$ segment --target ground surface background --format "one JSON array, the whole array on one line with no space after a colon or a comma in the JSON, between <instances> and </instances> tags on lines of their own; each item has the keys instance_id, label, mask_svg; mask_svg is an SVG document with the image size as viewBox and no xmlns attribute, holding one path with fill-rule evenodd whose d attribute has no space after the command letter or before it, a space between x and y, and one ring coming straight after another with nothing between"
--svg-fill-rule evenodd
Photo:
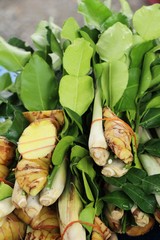
<instances>
[{"instance_id":1,"label":"ground surface background","mask_svg":"<svg viewBox=\"0 0 160 240\"><path fill-rule=\"evenodd\" d=\"M12 37L17 37L29 43L31 41L30 37L34 32L38 23L42 20L48 20L51 16L57 25L62 26L64 21L71 16L75 17L77 21L81 24L83 23L82 17L77 11L77 0L0 0L0 35L7 40ZM133 11L139 8L143 5L147 5L147 0L128 0L131 6ZM119 10L119 0L112 0L114 5L114 10Z\"/></svg>"}]
</instances>

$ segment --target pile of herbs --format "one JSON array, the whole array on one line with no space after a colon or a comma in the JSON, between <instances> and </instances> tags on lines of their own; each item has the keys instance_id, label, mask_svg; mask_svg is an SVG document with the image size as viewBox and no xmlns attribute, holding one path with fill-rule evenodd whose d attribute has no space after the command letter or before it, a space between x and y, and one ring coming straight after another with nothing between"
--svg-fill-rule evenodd
<instances>
[{"instance_id":1,"label":"pile of herbs","mask_svg":"<svg viewBox=\"0 0 160 240\"><path fill-rule=\"evenodd\" d=\"M160 116L160 29L158 24L160 20L160 4L155 4L151 6L143 6L133 14L126 0L121 0L121 10L115 13L109 5L110 0L103 3L99 0L80 0L78 10L84 17L84 26L80 26L75 19L71 17L66 20L61 28L53 23L52 20L40 22L35 32L31 37L34 46L26 46L25 42L17 38L12 38L7 42L0 36L0 65L6 69L5 73L0 76L0 136L6 136L8 140L16 144L21 134L28 123L23 115L23 111L39 111L57 109L63 109L65 114L65 124L60 134L60 139L52 157L52 162L55 167L60 165L64 156L68 151L70 160L69 167L70 171L81 183L81 189L77 189L84 204L84 208L80 215L81 219L92 223L95 215L103 215L103 208L106 203L112 203L128 212L135 203L144 212L153 215L156 209L160 207L155 195L160 195L160 166L156 173L150 176L144 168L139 156L143 154L160 158L160 142L159 138ZM136 137L132 142L132 148L134 160L127 174L120 178L109 178L102 176L99 165L98 167L89 155L88 142L93 110L93 103L98 80L101 90L101 98L103 106L107 106L116 114L130 125L135 133ZM150 132L151 138L141 144L139 131L140 127ZM105 183L111 184L118 187L117 191L105 195L103 188ZM92 227L86 227L90 236ZM152 162L148 162L149 166L152 169ZM52 178L54 174L48 177Z\"/></svg>"}]
</instances>

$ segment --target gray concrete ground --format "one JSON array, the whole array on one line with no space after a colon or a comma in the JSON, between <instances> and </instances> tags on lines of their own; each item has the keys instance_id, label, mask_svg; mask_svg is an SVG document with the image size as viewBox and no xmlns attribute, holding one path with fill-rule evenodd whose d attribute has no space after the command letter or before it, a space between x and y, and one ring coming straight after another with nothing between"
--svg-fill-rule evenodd
<instances>
[{"instance_id":1,"label":"gray concrete ground","mask_svg":"<svg viewBox=\"0 0 160 240\"><path fill-rule=\"evenodd\" d=\"M26 42L30 43L30 37L34 32L38 23L42 20L48 20L51 16L57 25L61 26L66 19L71 16L75 17L80 24L83 23L82 17L77 11L77 0L19 0L0 0L0 35L7 40L12 37L18 37ZM128 0L133 10L134 11L143 5L147 5L147 0ZM119 0L112 0L114 4L114 7L117 11L119 8Z\"/></svg>"}]
</instances>

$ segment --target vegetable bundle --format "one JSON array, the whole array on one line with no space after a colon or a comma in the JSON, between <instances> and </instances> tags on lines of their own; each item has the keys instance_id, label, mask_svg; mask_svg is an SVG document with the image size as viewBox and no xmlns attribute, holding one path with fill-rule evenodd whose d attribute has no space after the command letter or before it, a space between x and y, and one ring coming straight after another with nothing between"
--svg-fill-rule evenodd
<instances>
[{"instance_id":1,"label":"vegetable bundle","mask_svg":"<svg viewBox=\"0 0 160 240\"><path fill-rule=\"evenodd\" d=\"M5 68L5 72L0 78L0 210L0 233L1 239L59 239L63 240L104 239L117 239L117 235L126 233L131 236L140 236L151 230L156 222L160 223L160 153L159 149L160 141L160 60L159 56L160 48L160 29L158 25L160 21L160 5L144 6L133 14L126 0L121 0L121 11L117 12L113 11L109 0L103 3L99 0L80 0L78 10L84 17L84 26L80 27L74 18L68 18L64 23L62 29L49 20L40 22L35 33L31 36L34 47L28 46L21 39L13 38L6 42L1 36L0 41L0 65Z\"/></svg>"}]
</instances>

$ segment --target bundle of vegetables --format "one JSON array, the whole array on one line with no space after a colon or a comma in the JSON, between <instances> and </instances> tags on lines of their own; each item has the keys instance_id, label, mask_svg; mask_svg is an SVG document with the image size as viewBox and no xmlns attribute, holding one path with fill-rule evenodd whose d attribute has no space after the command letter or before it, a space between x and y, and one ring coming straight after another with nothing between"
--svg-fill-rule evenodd
<instances>
[{"instance_id":1,"label":"bundle of vegetables","mask_svg":"<svg viewBox=\"0 0 160 240\"><path fill-rule=\"evenodd\" d=\"M11 39L7 42L0 37L0 64L7 70L0 78L0 172L1 176L0 195L0 231L4 234L1 238L20 239L63 239L68 240L77 239L106 239L117 239L117 234L127 234L133 236L143 235L153 228L155 222L160 222L160 154L159 150L160 124L159 110L160 62L159 54L160 48L160 30L157 24L160 20L160 5L145 6L139 9L133 14L126 0L120 0L121 6L121 12L112 11L111 0L103 3L99 0L80 0L78 10L84 17L84 26L80 27L74 18L70 18L65 21L62 29L54 24L52 20L40 22L35 33L31 36L34 47L28 46L22 40L15 38ZM18 230L15 237L13 228L19 221ZM8 227L7 236L4 235Z\"/></svg>"}]
</instances>

